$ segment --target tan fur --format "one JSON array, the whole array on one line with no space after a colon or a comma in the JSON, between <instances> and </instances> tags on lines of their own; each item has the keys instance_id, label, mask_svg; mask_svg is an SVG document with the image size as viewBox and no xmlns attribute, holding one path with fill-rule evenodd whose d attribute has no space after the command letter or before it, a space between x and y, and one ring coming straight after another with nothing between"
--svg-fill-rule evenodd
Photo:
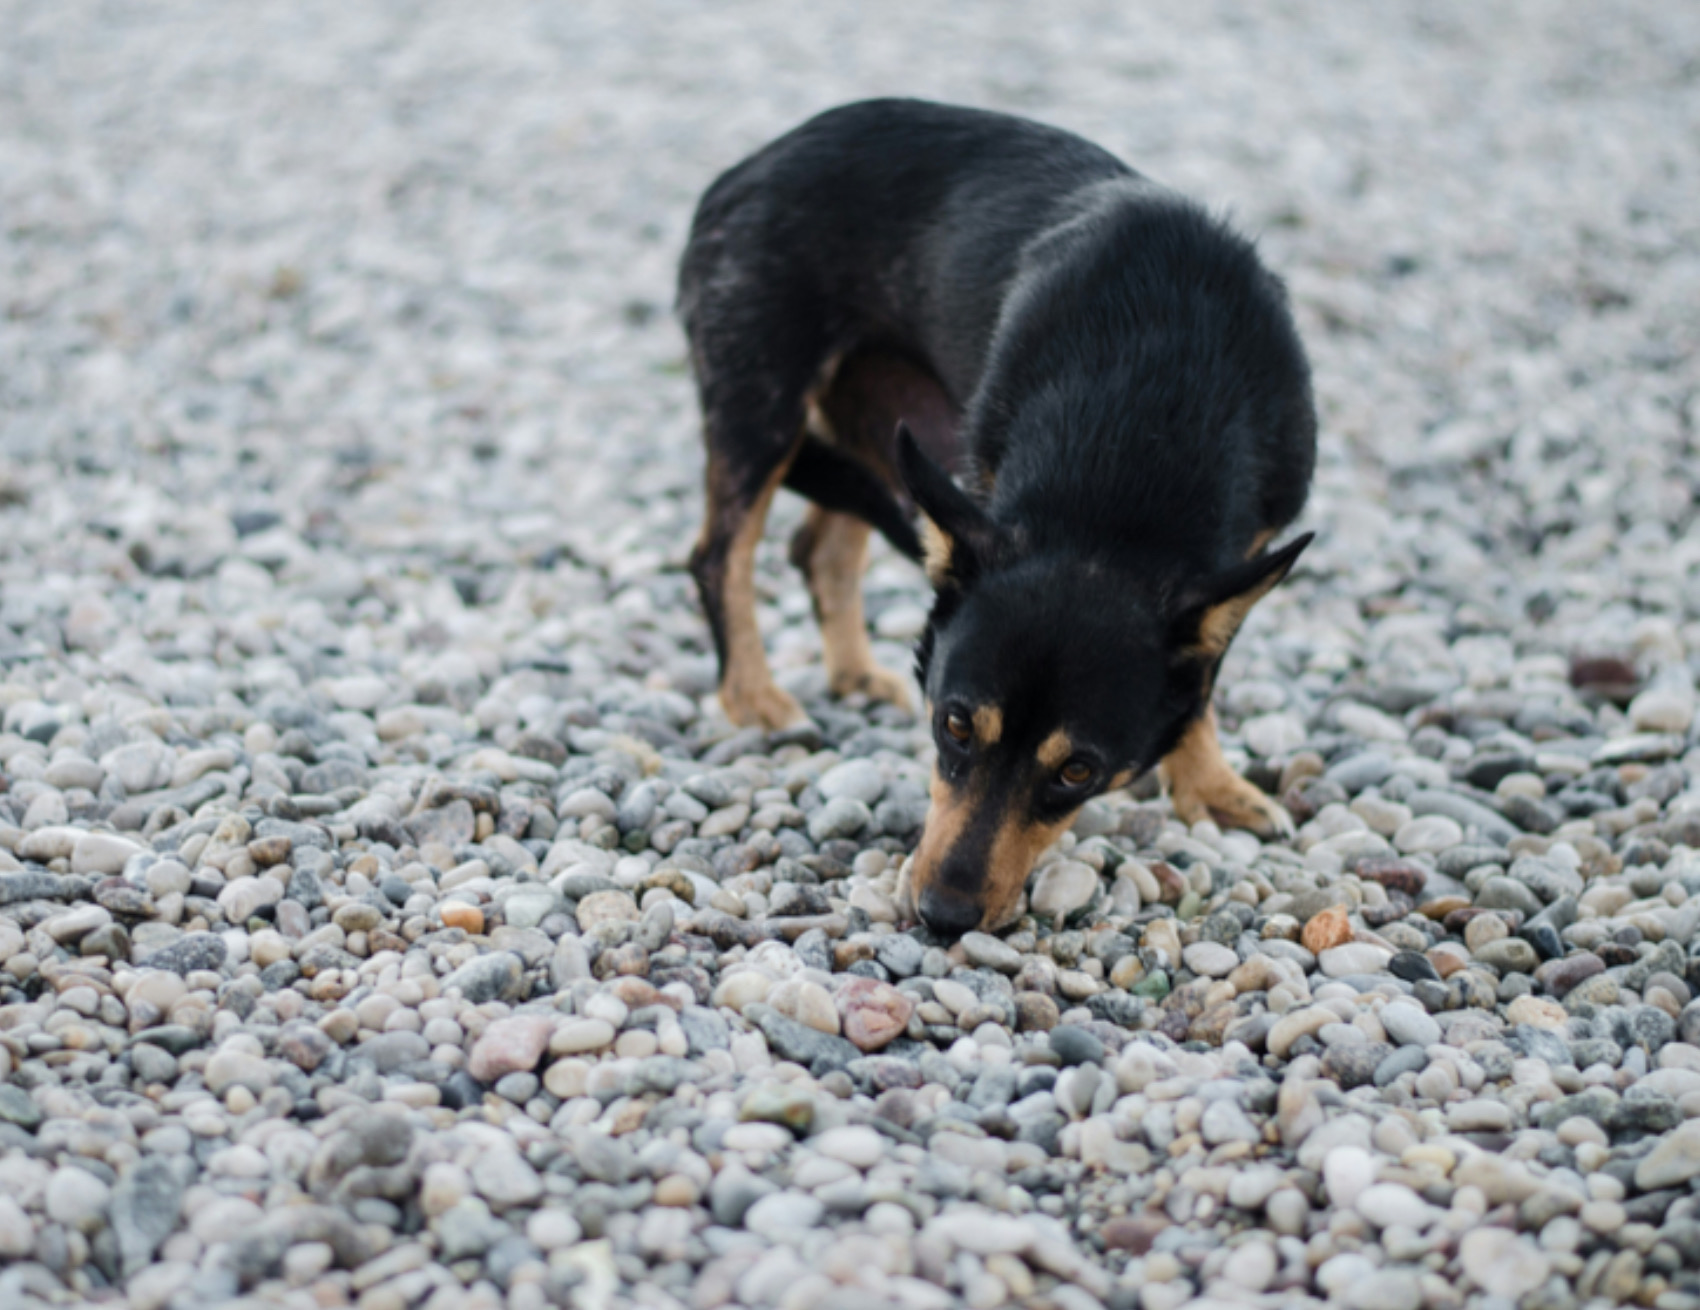
<instances>
[{"instance_id":1,"label":"tan fur","mask_svg":"<svg viewBox=\"0 0 1700 1310\"><path fill-rule=\"evenodd\" d=\"M1162 763L1161 772L1177 817L1190 824L1210 818L1225 826L1249 829L1267 837L1292 833L1292 821L1284 809L1253 785L1233 772L1222 753L1213 709L1209 709L1190 726L1178 745Z\"/></svg>"},{"instance_id":2,"label":"tan fur","mask_svg":"<svg viewBox=\"0 0 1700 1310\"><path fill-rule=\"evenodd\" d=\"M1250 591L1221 602L1207 610L1200 627L1197 652L1212 659L1220 657L1226 650L1253 606L1281 580L1279 575L1270 577Z\"/></svg>"},{"instance_id":3,"label":"tan fur","mask_svg":"<svg viewBox=\"0 0 1700 1310\"><path fill-rule=\"evenodd\" d=\"M1192 649L1195 655L1217 660L1223 655L1253 606L1285 578L1287 570L1281 569L1266 576L1250 590L1221 602L1206 611L1200 626L1198 645ZM1255 557L1275 533L1267 531L1256 538L1247 558Z\"/></svg>"},{"instance_id":4,"label":"tan fur","mask_svg":"<svg viewBox=\"0 0 1700 1310\"><path fill-rule=\"evenodd\" d=\"M1042 767L1053 772L1061 768L1074 753L1075 747L1068 734L1059 729L1051 733L1040 745L1037 752L1037 758Z\"/></svg>"},{"instance_id":5,"label":"tan fur","mask_svg":"<svg viewBox=\"0 0 1700 1310\"><path fill-rule=\"evenodd\" d=\"M929 518L922 516L920 523L920 535L923 548L924 570L930 582L936 587L942 585L950 571L954 544L951 538L947 535Z\"/></svg>"},{"instance_id":6,"label":"tan fur","mask_svg":"<svg viewBox=\"0 0 1700 1310\"><path fill-rule=\"evenodd\" d=\"M1127 786L1134 779L1134 770L1128 769L1116 773L1109 781L1106 790L1111 791L1119 790Z\"/></svg>"},{"instance_id":7,"label":"tan fur","mask_svg":"<svg viewBox=\"0 0 1700 1310\"><path fill-rule=\"evenodd\" d=\"M1259 532L1254 538L1251 546L1246 553L1246 559L1254 558L1261 553L1269 543L1277 534L1277 529L1270 528Z\"/></svg>"},{"instance_id":8,"label":"tan fur","mask_svg":"<svg viewBox=\"0 0 1700 1310\"><path fill-rule=\"evenodd\" d=\"M865 624L862 591L862 577L870 528L861 519L811 506L803 531L810 546L805 569L822 637L824 661L831 691L838 696L860 691L908 710L909 696L904 678L875 664Z\"/></svg>"},{"instance_id":9,"label":"tan fur","mask_svg":"<svg viewBox=\"0 0 1700 1310\"><path fill-rule=\"evenodd\" d=\"M1037 857L1067 829L1075 818L1072 814L1053 824L1030 824L1013 815L1005 817L997 831L987 857L984 885L978 898L982 911L979 927L989 932L1012 921L1025 883ZM911 904L918 905L931 881L969 824L981 797L956 792L941 778L935 768L930 789L931 805L921 840L910 866L908 888Z\"/></svg>"},{"instance_id":10,"label":"tan fur","mask_svg":"<svg viewBox=\"0 0 1700 1310\"><path fill-rule=\"evenodd\" d=\"M972 719L976 740L985 745L994 745L1001 740L1003 729L1003 718L1001 709L996 706L980 706L973 712Z\"/></svg>"},{"instance_id":11,"label":"tan fur","mask_svg":"<svg viewBox=\"0 0 1700 1310\"><path fill-rule=\"evenodd\" d=\"M958 795L942 778L935 767L930 785L930 804L921 839L914 854L910 878L910 891L914 902L918 904L945 856L959 838L969 818L972 803L969 797Z\"/></svg>"},{"instance_id":12,"label":"tan fur","mask_svg":"<svg viewBox=\"0 0 1700 1310\"><path fill-rule=\"evenodd\" d=\"M1071 815L1051 824L1030 824L1015 816L1007 816L996 834L988 860L982 927L988 931L1003 926L1014 919L1016 907L1028 876L1038 856L1067 830L1075 817Z\"/></svg>"},{"instance_id":13,"label":"tan fur","mask_svg":"<svg viewBox=\"0 0 1700 1310\"><path fill-rule=\"evenodd\" d=\"M804 721L807 717L797 701L775 684L757 624L754 579L755 554L764 531L768 509L791 463L790 457L779 466L752 505L727 553L723 594L725 651L725 671L720 688L720 700L729 719L739 726L758 725L771 731Z\"/></svg>"}]
</instances>

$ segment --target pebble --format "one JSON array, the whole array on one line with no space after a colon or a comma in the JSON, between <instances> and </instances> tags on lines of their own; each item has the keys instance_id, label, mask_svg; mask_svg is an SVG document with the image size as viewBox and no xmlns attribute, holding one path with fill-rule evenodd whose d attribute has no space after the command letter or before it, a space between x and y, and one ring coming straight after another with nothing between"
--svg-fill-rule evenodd
<instances>
[{"instance_id":1,"label":"pebble","mask_svg":"<svg viewBox=\"0 0 1700 1310\"><path fill-rule=\"evenodd\" d=\"M458 901L445 901L440 908L440 916L446 927L457 928L474 935L482 933L484 929L485 919L482 911L475 905Z\"/></svg>"},{"instance_id":2,"label":"pebble","mask_svg":"<svg viewBox=\"0 0 1700 1310\"><path fill-rule=\"evenodd\" d=\"M1478 1287L1490 1295L1515 1300L1543 1285L1551 1268L1549 1256L1530 1240L1504 1228L1477 1227L1464 1234L1459 1247L1459 1260L1464 1274Z\"/></svg>"},{"instance_id":3,"label":"pebble","mask_svg":"<svg viewBox=\"0 0 1700 1310\"><path fill-rule=\"evenodd\" d=\"M1337 978L1381 972L1387 967L1393 952L1372 943L1353 942L1326 950L1318 958L1322 972L1332 978Z\"/></svg>"},{"instance_id":4,"label":"pebble","mask_svg":"<svg viewBox=\"0 0 1700 1310\"><path fill-rule=\"evenodd\" d=\"M1412 819L1400 827L1392 838L1395 849L1407 854L1439 852L1459 845L1464 839L1463 829L1455 819L1439 814L1431 814Z\"/></svg>"},{"instance_id":5,"label":"pebble","mask_svg":"<svg viewBox=\"0 0 1700 1310\"><path fill-rule=\"evenodd\" d=\"M1097 873L1089 866L1073 860L1060 860L1047 865L1035 879L1029 895L1029 904L1033 913L1060 920L1089 904L1098 893L1100 885Z\"/></svg>"},{"instance_id":6,"label":"pebble","mask_svg":"<svg viewBox=\"0 0 1700 1310\"><path fill-rule=\"evenodd\" d=\"M1352 941L1352 929L1345 909L1340 906L1332 906L1311 917L1304 927L1300 943L1314 956Z\"/></svg>"},{"instance_id":7,"label":"pebble","mask_svg":"<svg viewBox=\"0 0 1700 1310\"><path fill-rule=\"evenodd\" d=\"M481 1082L490 1083L508 1074L532 1070L550 1046L555 1030L555 1019L545 1015L517 1015L490 1023L471 1050L466 1066L468 1073Z\"/></svg>"},{"instance_id":8,"label":"pebble","mask_svg":"<svg viewBox=\"0 0 1700 1310\"><path fill-rule=\"evenodd\" d=\"M553 1055L571 1055L601 1050L611 1045L617 1035L614 1026L605 1019L587 1017L567 1020L556 1025L548 1039L548 1048Z\"/></svg>"},{"instance_id":9,"label":"pebble","mask_svg":"<svg viewBox=\"0 0 1700 1310\"><path fill-rule=\"evenodd\" d=\"M1377 1016L1386 1034L1397 1043L1408 1046L1425 1047L1435 1045L1441 1040L1442 1034L1439 1024L1417 1005L1401 1002L1382 1007Z\"/></svg>"},{"instance_id":10,"label":"pebble","mask_svg":"<svg viewBox=\"0 0 1700 1310\"><path fill-rule=\"evenodd\" d=\"M1232 949L1213 942L1199 942L1185 948L1182 953L1183 961L1189 969L1200 975L1215 978L1225 977L1239 965L1239 957Z\"/></svg>"},{"instance_id":11,"label":"pebble","mask_svg":"<svg viewBox=\"0 0 1700 1310\"><path fill-rule=\"evenodd\" d=\"M914 1002L906 995L888 984L865 978L851 978L839 990L835 1002L841 1015L843 1034L862 1051L872 1052L884 1048L905 1031L915 1008Z\"/></svg>"},{"instance_id":12,"label":"pebble","mask_svg":"<svg viewBox=\"0 0 1700 1310\"><path fill-rule=\"evenodd\" d=\"M91 1233L104 1222L111 1194L110 1187L88 1171L68 1164L55 1171L45 1187L44 1209L48 1219L84 1233Z\"/></svg>"},{"instance_id":13,"label":"pebble","mask_svg":"<svg viewBox=\"0 0 1700 1310\"><path fill-rule=\"evenodd\" d=\"M789 979L777 985L767 994L766 1001L779 1013L820 1032L836 1035L840 1032L839 1012L832 996L822 985L802 979Z\"/></svg>"}]
</instances>

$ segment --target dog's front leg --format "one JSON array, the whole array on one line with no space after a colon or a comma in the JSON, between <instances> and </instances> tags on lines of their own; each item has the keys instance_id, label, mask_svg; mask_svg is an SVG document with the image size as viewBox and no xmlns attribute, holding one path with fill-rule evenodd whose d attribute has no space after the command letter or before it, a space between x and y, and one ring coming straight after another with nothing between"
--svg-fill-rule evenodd
<instances>
[{"instance_id":1,"label":"dog's front leg","mask_svg":"<svg viewBox=\"0 0 1700 1310\"><path fill-rule=\"evenodd\" d=\"M1177 746L1162 762L1161 773L1177 817L1189 824L1211 818L1224 826L1246 829L1266 838L1292 835L1295 826L1284 808L1231 769L1222 753L1213 708L1208 708L1188 729Z\"/></svg>"}]
</instances>

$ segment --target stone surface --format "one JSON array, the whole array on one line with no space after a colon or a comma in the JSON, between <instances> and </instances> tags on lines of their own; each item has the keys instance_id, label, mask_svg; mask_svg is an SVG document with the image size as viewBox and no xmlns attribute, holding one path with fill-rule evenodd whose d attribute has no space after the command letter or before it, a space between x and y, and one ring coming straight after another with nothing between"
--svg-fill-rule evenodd
<instances>
[{"instance_id":1,"label":"stone surface","mask_svg":"<svg viewBox=\"0 0 1700 1310\"><path fill-rule=\"evenodd\" d=\"M1459 1260L1464 1273L1480 1288L1492 1295L1514 1300L1539 1287L1546 1281L1550 1268L1550 1258L1531 1241L1505 1229L1497 1228L1476 1228L1465 1234L1460 1244Z\"/></svg>"},{"instance_id":2,"label":"stone surface","mask_svg":"<svg viewBox=\"0 0 1700 1310\"><path fill-rule=\"evenodd\" d=\"M556 1024L550 1016L526 1014L497 1020L489 1025L473 1047L467 1060L466 1070L480 1082L493 1082L509 1073L530 1071L535 1068L549 1044Z\"/></svg>"}]
</instances>

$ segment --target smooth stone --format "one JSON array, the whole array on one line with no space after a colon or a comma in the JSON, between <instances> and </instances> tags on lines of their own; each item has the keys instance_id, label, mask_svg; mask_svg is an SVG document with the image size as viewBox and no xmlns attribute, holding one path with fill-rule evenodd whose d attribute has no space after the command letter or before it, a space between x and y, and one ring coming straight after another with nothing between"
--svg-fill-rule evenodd
<instances>
[{"instance_id":1,"label":"smooth stone","mask_svg":"<svg viewBox=\"0 0 1700 1310\"><path fill-rule=\"evenodd\" d=\"M614 1025L605 1019L594 1017L578 1017L563 1020L555 1027L548 1041L548 1051L557 1056L573 1055L603 1050L614 1042L617 1033Z\"/></svg>"},{"instance_id":2,"label":"smooth stone","mask_svg":"<svg viewBox=\"0 0 1700 1310\"><path fill-rule=\"evenodd\" d=\"M849 798L870 807L876 804L886 790L886 781L879 767L870 760L853 759L829 768L814 784L822 797L829 802L842 798Z\"/></svg>"},{"instance_id":3,"label":"smooth stone","mask_svg":"<svg viewBox=\"0 0 1700 1310\"><path fill-rule=\"evenodd\" d=\"M808 818L807 831L810 839L817 843L853 837L864 830L872 821L872 812L867 804L850 796L841 796L823 804Z\"/></svg>"},{"instance_id":4,"label":"smooth stone","mask_svg":"<svg viewBox=\"0 0 1700 1310\"><path fill-rule=\"evenodd\" d=\"M125 1272L130 1275L145 1267L152 1261L159 1246L176 1227L185 1188L183 1175L175 1163L157 1156L141 1159L120 1178L112 1193L109 1216Z\"/></svg>"},{"instance_id":5,"label":"smooth stone","mask_svg":"<svg viewBox=\"0 0 1700 1310\"><path fill-rule=\"evenodd\" d=\"M1372 974L1384 972L1394 953L1373 943L1353 942L1323 952L1317 959L1322 972L1332 978Z\"/></svg>"},{"instance_id":6,"label":"smooth stone","mask_svg":"<svg viewBox=\"0 0 1700 1310\"><path fill-rule=\"evenodd\" d=\"M1455 819L1439 814L1430 814L1411 819L1399 828L1393 838L1394 847L1404 854L1442 851L1460 844L1464 838L1463 829Z\"/></svg>"},{"instance_id":7,"label":"smooth stone","mask_svg":"<svg viewBox=\"0 0 1700 1310\"><path fill-rule=\"evenodd\" d=\"M1214 978L1224 978L1240 964L1239 957L1233 949L1215 942L1203 941L1184 948L1182 953L1183 963L1197 975Z\"/></svg>"},{"instance_id":8,"label":"smooth stone","mask_svg":"<svg viewBox=\"0 0 1700 1310\"><path fill-rule=\"evenodd\" d=\"M840 1032L840 1017L832 995L820 984L800 978L792 978L781 982L768 993L766 1000L779 1013L820 1032L836 1035Z\"/></svg>"},{"instance_id":9,"label":"smooth stone","mask_svg":"<svg viewBox=\"0 0 1700 1310\"><path fill-rule=\"evenodd\" d=\"M874 1129L863 1126L846 1126L828 1130L811 1139L809 1145L818 1153L861 1170L870 1169L885 1157L885 1139Z\"/></svg>"},{"instance_id":10,"label":"smooth stone","mask_svg":"<svg viewBox=\"0 0 1700 1310\"><path fill-rule=\"evenodd\" d=\"M881 1050L905 1032L915 1009L914 998L887 983L875 979L852 977L840 986L836 998L844 1035L860 1050L866 1052Z\"/></svg>"},{"instance_id":11,"label":"smooth stone","mask_svg":"<svg viewBox=\"0 0 1700 1310\"><path fill-rule=\"evenodd\" d=\"M1374 1183L1360 1191L1353 1203L1353 1208L1365 1219L1381 1230L1398 1225L1421 1231L1428 1226L1435 1214L1435 1210L1410 1188L1399 1183Z\"/></svg>"},{"instance_id":12,"label":"smooth stone","mask_svg":"<svg viewBox=\"0 0 1700 1310\"><path fill-rule=\"evenodd\" d=\"M1002 973L1013 974L1018 973L1024 962L1023 956L1001 939L982 932L970 932L963 936L959 943L970 965L975 967L990 968Z\"/></svg>"},{"instance_id":13,"label":"smooth stone","mask_svg":"<svg viewBox=\"0 0 1700 1310\"><path fill-rule=\"evenodd\" d=\"M1382 1008L1377 1015L1387 1035L1399 1045L1425 1047L1441 1042L1442 1033L1438 1022L1415 1004L1396 1002Z\"/></svg>"},{"instance_id":14,"label":"smooth stone","mask_svg":"<svg viewBox=\"0 0 1700 1310\"><path fill-rule=\"evenodd\" d=\"M1671 682L1656 684L1639 693L1629 705L1627 713L1631 725L1639 731L1655 733L1685 734L1695 719L1696 695L1693 686Z\"/></svg>"},{"instance_id":15,"label":"smooth stone","mask_svg":"<svg viewBox=\"0 0 1700 1310\"><path fill-rule=\"evenodd\" d=\"M1465 1275L1490 1295L1514 1301L1545 1284L1551 1268L1550 1257L1533 1242L1508 1229L1495 1227L1474 1227L1463 1235L1459 1250L1459 1261Z\"/></svg>"},{"instance_id":16,"label":"smooth stone","mask_svg":"<svg viewBox=\"0 0 1700 1310\"><path fill-rule=\"evenodd\" d=\"M1339 1146L1328 1152L1323 1162L1322 1175L1330 1201L1337 1207L1352 1207L1358 1198L1375 1181L1376 1167L1373 1156L1366 1150L1353 1146Z\"/></svg>"},{"instance_id":17,"label":"smooth stone","mask_svg":"<svg viewBox=\"0 0 1700 1310\"><path fill-rule=\"evenodd\" d=\"M1522 938L1507 937L1485 943L1474 953L1475 959L1504 973L1526 974L1532 972L1540 963L1539 957L1533 946Z\"/></svg>"},{"instance_id":18,"label":"smooth stone","mask_svg":"<svg viewBox=\"0 0 1700 1310\"><path fill-rule=\"evenodd\" d=\"M1691 1119L1660 1139L1650 1152L1637 1164L1634 1176L1636 1187L1644 1193L1684 1185L1700 1175L1700 1119Z\"/></svg>"},{"instance_id":19,"label":"smooth stone","mask_svg":"<svg viewBox=\"0 0 1700 1310\"><path fill-rule=\"evenodd\" d=\"M521 1014L499 1019L490 1023L474 1045L466 1065L467 1071L480 1082L492 1083L512 1073L527 1073L535 1069L549 1045L556 1021L548 1015Z\"/></svg>"},{"instance_id":20,"label":"smooth stone","mask_svg":"<svg viewBox=\"0 0 1700 1310\"><path fill-rule=\"evenodd\" d=\"M514 1150L494 1149L480 1153L469 1169L472 1183L479 1195L498 1213L510 1208L527 1205L538 1199L543 1194L543 1183L532 1166Z\"/></svg>"},{"instance_id":21,"label":"smooth stone","mask_svg":"<svg viewBox=\"0 0 1700 1310\"><path fill-rule=\"evenodd\" d=\"M122 872L129 859L146 849L134 842L114 834L89 831L80 833L75 842L71 855L71 872L79 874L115 875Z\"/></svg>"},{"instance_id":22,"label":"smooth stone","mask_svg":"<svg viewBox=\"0 0 1700 1310\"><path fill-rule=\"evenodd\" d=\"M56 1170L48 1181L44 1195L44 1208L48 1218L55 1222L85 1233L92 1232L104 1222L111 1195L110 1187L85 1169L67 1165Z\"/></svg>"},{"instance_id":23,"label":"smooth stone","mask_svg":"<svg viewBox=\"0 0 1700 1310\"><path fill-rule=\"evenodd\" d=\"M1067 859L1056 861L1046 866L1035 879L1029 897L1029 907L1034 914L1061 919L1090 904L1100 889L1100 880L1096 871L1084 863Z\"/></svg>"},{"instance_id":24,"label":"smooth stone","mask_svg":"<svg viewBox=\"0 0 1700 1310\"><path fill-rule=\"evenodd\" d=\"M516 995L523 979L524 961L516 954L505 950L475 957L442 979L440 986L443 993L457 988L467 1003L476 1005Z\"/></svg>"}]
</instances>

